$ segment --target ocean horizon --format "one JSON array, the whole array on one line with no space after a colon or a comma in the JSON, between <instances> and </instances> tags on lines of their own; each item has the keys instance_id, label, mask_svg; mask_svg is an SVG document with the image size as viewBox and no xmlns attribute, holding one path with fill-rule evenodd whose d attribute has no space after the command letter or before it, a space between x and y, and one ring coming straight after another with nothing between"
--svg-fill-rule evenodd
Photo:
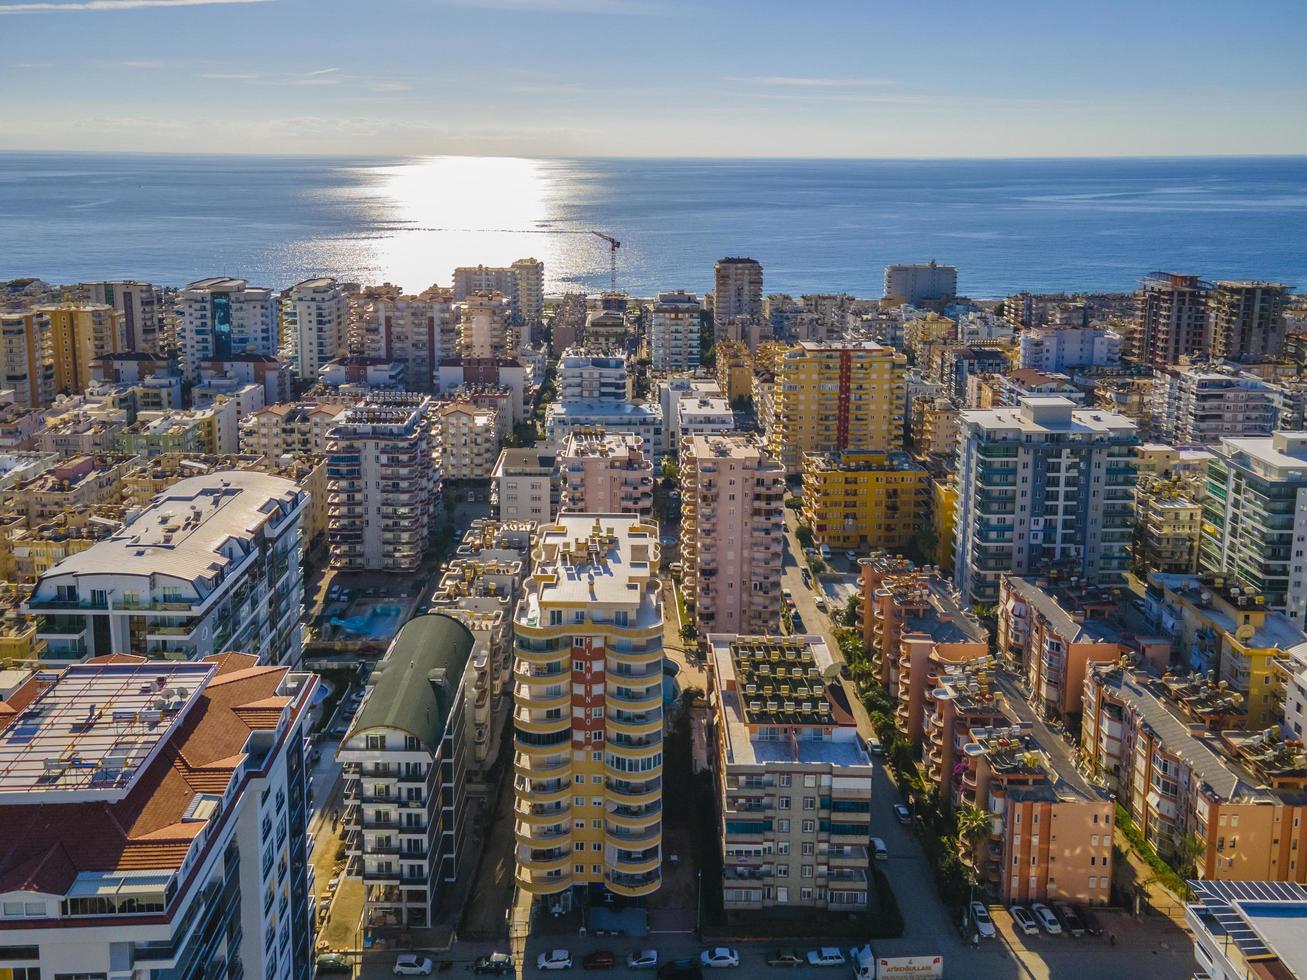
<instances>
[{"instance_id":1,"label":"ocean horizon","mask_svg":"<svg viewBox=\"0 0 1307 980\"><path fill-rule=\"evenodd\" d=\"M951 159L678 158L350 157L7 151L0 155L0 279L35 276L57 283L128 277L176 286L210 275L235 275L279 289L316 274L361 282L395 282L412 291L450 282L454 266L501 265L530 254L545 261L547 290L608 288L609 248L592 230L619 238L618 286L639 296L667 289L710 290L714 260L729 255L750 255L765 266L765 292L845 292L878 297L885 264L933 260L958 266L960 292L982 299L1018 291L1125 292L1153 269L1190 273L1209 278L1260 278L1307 286L1307 156Z\"/></svg>"}]
</instances>

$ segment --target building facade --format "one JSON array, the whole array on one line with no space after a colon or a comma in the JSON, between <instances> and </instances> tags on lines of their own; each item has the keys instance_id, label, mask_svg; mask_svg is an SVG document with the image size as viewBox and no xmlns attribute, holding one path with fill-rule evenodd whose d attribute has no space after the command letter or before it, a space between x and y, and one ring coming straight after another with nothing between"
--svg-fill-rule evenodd
<instances>
[{"instance_id":1,"label":"building facade","mask_svg":"<svg viewBox=\"0 0 1307 980\"><path fill-rule=\"evenodd\" d=\"M700 365L700 302L694 294L684 291L660 292L650 308L650 343L653 371L687 370Z\"/></svg>"},{"instance_id":2,"label":"building facade","mask_svg":"<svg viewBox=\"0 0 1307 980\"><path fill-rule=\"evenodd\" d=\"M348 297L334 278L318 277L299 282L289 290L282 308L284 333L290 348L290 360L297 378L310 381L316 380L320 371L325 364L347 351L349 318Z\"/></svg>"},{"instance_id":3,"label":"building facade","mask_svg":"<svg viewBox=\"0 0 1307 980\"><path fill-rule=\"evenodd\" d=\"M802 521L813 530L814 538L832 548L903 550L919 532L930 528L931 514L930 477L926 470L904 453L869 452L848 450L841 453L804 455Z\"/></svg>"},{"instance_id":4,"label":"building facade","mask_svg":"<svg viewBox=\"0 0 1307 980\"><path fill-rule=\"evenodd\" d=\"M176 307L178 344L183 374L187 380L198 381L201 362L221 359L240 353L279 355L279 300L270 288L249 286L244 279L216 277L195 281L180 291Z\"/></svg>"},{"instance_id":5,"label":"building facade","mask_svg":"<svg viewBox=\"0 0 1307 980\"><path fill-rule=\"evenodd\" d=\"M761 263L749 258L727 257L717 261L715 265L713 306L715 319L726 319L734 317L761 317L763 312L763 271Z\"/></svg>"},{"instance_id":6,"label":"building facade","mask_svg":"<svg viewBox=\"0 0 1307 980\"><path fill-rule=\"evenodd\" d=\"M576 430L570 434L557 458L560 489L559 510L584 513L613 513L634 514L650 519L653 512L654 471L652 462L644 452L642 440L630 434L612 434L596 430Z\"/></svg>"}]
</instances>

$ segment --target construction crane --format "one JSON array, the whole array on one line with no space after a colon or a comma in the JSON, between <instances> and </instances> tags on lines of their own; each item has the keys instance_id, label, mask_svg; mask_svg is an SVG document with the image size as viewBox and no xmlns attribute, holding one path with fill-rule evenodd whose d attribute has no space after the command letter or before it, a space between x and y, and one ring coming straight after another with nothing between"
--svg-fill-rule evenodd
<instances>
[{"instance_id":1,"label":"construction crane","mask_svg":"<svg viewBox=\"0 0 1307 980\"><path fill-rule=\"evenodd\" d=\"M617 251L621 246L621 242L614 238L604 233L592 230L590 233L608 242L610 247L610 290L613 294L617 292L617 281L616 277L617 269Z\"/></svg>"}]
</instances>

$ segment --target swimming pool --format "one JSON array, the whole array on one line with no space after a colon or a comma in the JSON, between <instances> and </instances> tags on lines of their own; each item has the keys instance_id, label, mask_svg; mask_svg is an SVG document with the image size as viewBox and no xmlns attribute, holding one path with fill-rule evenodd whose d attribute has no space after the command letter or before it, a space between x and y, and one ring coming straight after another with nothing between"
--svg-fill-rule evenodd
<instances>
[{"instance_id":1,"label":"swimming pool","mask_svg":"<svg viewBox=\"0 0 1307 980\"><path fill-rule=\"evenodd\" d=\"M333 618L330 623L343 631L352 635L373 638L386 638L392 636L397 630L404 612L404 607L395 605L374 606L366 615L343 618Z\"/></svg>"}]
</instances>

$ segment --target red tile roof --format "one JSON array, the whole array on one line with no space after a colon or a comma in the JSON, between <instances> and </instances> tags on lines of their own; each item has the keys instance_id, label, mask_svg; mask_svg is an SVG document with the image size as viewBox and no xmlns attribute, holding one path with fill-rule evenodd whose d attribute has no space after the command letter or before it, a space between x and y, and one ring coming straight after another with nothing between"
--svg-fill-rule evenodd
<instances>
[{"instance_id":1,"label":"red tile roof","mask_svg":"<svg viewBox=\"0 0 1307 980\"><path fill-rule=\"evenodd\" d=\"M194 837L204 828L205 821L182 821L186 810L197 793L223 793L244 757L241 750L252 731L275 727L288 700L275 694L288 668L259 666L254 656L229 654L214 659L220 671L197 697L195 704L127 795L117 803L8 805L0 808L0 892L27 890L64 894L80 871L180 868ZM127 662L121 654L91 662ZM0 727L6 726L15 715L0 714Z\"/></svg>"}]
</instances>

